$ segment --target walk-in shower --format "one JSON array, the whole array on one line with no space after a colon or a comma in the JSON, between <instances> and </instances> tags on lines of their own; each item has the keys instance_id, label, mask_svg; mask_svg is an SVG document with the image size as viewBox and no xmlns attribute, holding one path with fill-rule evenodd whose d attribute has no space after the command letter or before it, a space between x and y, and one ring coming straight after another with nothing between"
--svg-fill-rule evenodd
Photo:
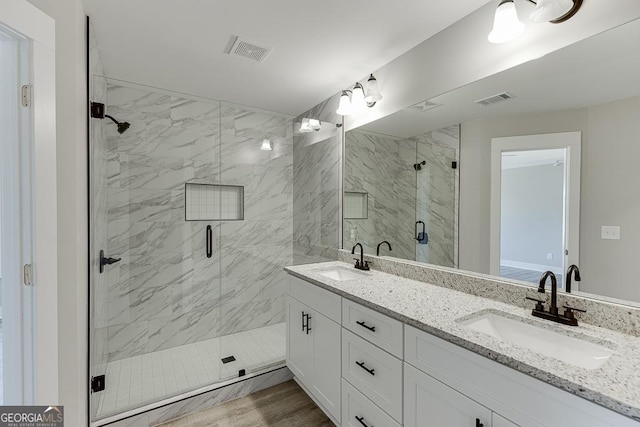
<instances>
[{"instance_id":1,"label":"walk-in shower","mask_svg":"<svg viewBox=\"0 0 640 427\"><path fill-rule=\"evenodd\" d=\"M90 113L90 330L91 419L100 423L177 398L281 367L285 358L285 266L293 263L293 122L290 117L106 79L101 68L97 51L91 48L90 102L102 104L102 118ZM273 144L273 151L260 151L260 144L267 136Z\"/></svg>"}]
</instances>

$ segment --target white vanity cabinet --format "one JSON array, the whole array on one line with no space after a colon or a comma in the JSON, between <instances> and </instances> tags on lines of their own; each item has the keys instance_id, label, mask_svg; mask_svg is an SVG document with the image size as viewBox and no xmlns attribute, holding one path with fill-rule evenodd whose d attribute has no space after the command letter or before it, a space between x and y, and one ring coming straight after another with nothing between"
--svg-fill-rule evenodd
<instances>
[{"instance_id":1,"label":"white vanity cabinet","mask_svg":"<svg viewBox=\"0 0 640 427\"><path fill-rule=\"evenodd\" d=\"M494 414L490 410L428 375L405 363L404 396L404 411L405 427L433 427L448 426L471 427L518 427L505 419Z\"/></svg>"},{"instance_id":2,"label":"white vanity cabinet","mask_svg":"<svg viewBox=\"0 0 640 427\"><path fill-rule=\"evenodd\" d=\"M341 297L298 279L291 277L289 285L289 291L287 297L287 364L301 385L336 423L341 417L341 327L339 323L341 308Z\"/></svg>"},{"instance_id":3,"label":"white vanity cabinet","mask_svg":"<svg viewBox=\"0 0 640 427\"><path fill-rule=\"evenodd\" d=\"M336 424L345 427L514 427L640 427L636 421L442 339L303 280L292 276L287 290L287 364L303 388Z\"/></svg>"}]
</instances>

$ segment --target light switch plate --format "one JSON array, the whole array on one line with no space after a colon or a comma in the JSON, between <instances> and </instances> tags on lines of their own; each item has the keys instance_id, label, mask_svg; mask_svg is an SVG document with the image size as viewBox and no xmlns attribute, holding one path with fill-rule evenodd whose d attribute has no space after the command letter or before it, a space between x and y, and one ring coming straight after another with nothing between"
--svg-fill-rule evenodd
<instances>
[{"instance_id":1,"label":"light switch plate","mask_svg":"<svg viewBox=\"0 0 640 427\"><path fill-rule=\"evenodd\" d=\"M601 226L601 239L612 240L620 240L620 226Z\"/></svg>"}]
</instances>

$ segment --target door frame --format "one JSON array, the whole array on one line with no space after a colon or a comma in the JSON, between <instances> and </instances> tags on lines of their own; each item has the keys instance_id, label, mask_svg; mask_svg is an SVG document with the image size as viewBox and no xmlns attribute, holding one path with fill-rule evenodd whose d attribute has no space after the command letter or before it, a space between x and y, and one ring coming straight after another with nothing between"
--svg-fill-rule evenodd
<instances>
[{"instance_id":1,"label":"door frame","mask_svg":"<svg viewBox=\"0 0 640 427\"><path fill-rule=\"evenodd\" d=\"M580 202L580 175L581 145L582 133L578 131L568 132L492 138L491 143L491 184L490 207L490 274L500 276L500 244L501 208L502 153L513 151L528 151L554 149L566 149L564 201L564 251L564 265L578 264L579 256Z\"/></svg>"},{"instance_id":2,"label":"door frame","mask_svg":"<svg viewBox=\"0 0 640 427\"><path fill-rule=\"evenodd\" d=\"M33 389L32 403L49 405L58 403L58 363L57 254L57 208L56 153L55 40L55 21L26 0L3 0L0 4L0 23L28 41L30 64L28 68L31 102L28 113L31 123L22 129L29 143L22 147L29 152L28 161L22 165L25 172L29 174L31 195L29 202L31 213L30 239L33 270L33 287L29 289L33 295L33 315L22 322L32 324L28 331L33 343L33 368L25 377Z\"/></svg>"}]
</instances>

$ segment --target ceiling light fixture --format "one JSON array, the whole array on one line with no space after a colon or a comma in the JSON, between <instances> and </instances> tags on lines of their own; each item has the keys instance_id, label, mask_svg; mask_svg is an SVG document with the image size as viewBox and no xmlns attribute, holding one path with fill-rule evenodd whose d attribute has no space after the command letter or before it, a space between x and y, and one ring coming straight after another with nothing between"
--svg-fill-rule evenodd
<instances>
[{"instance_id":1,"label":"ceiling light fixture","mask_svg":"<svg viewBox=\"0 0 640 427\"><path fill-rule=\"evenodd\" d=\"M322 125L320 121L316 119L304 118L303 118L300 125L299 132L303 133L307 133L320 130Z\"/></svg>"},{"instance_id":2,"label":"ceiling light fixture","mask_svg":"<svg viewBox=\"0 0 640 427\"><path fill-rule=\"evenodd\" d=\"M493 28L488 37L489 42L494 43L504 43L512 40L519 36L524 30L524 25L518 18L514 0L501 0L495 14ZM530 18L531 22L540 23L546 22L555 23L561 23L571 18L580 9L583 0L538 0L537 2L532 0L526 0L536 5L535 10L531 13Z\"/></svg>"},{"instance_id":3,"label":"ceiling light fixture","mask_svg":"<svg viewBox=\"0 0 640 427\"><path fill-rule=\"evenodd\" d=\"M270 139L266 138L264 139L263 140L260 149L260 150L265 151L272 151L273 149L272 143L271 143Z\"/></svg>"},{"instance_id":4,"label":"ceiling light fixture","mask_svg":"<svg viewBox=\"0 0 640 427\"><path fill-rule=\"evenodd\" d=\"M361 83L356 82L352 90L343 90L339 101L339 105L336 113L343 116L349 115L365 106L371 108L383 97L378 87L377 80L371 73L367 81L366 93L364 87ZM348 97L350 93L352 97Z\"/></svg>"}]
</instances>

